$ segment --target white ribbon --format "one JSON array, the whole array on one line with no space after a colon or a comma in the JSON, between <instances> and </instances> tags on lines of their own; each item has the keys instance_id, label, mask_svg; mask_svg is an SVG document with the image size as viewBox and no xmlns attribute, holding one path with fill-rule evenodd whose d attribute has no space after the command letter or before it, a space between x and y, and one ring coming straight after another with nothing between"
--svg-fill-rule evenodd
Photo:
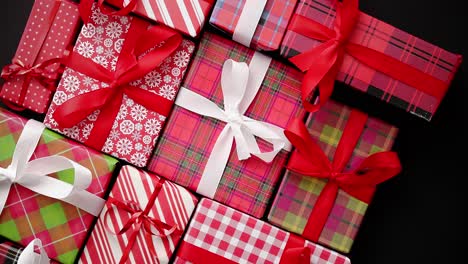
<instances>
[{"instance_id":1,"label":"white ribbon","mask_svg":"<svg viewBox=\"0 0 468 264\"><path fill-rule=\"evenodd\" d=\"M41 240L36 238L36 239L32 240L28 245L22 252L19 257L17 261L18 264L49 264L50 260L47 255L42 246L42 244ZM39 254L33 251L36 246L40 249Z\"/></svg>"},{"instance_id":2,"label":"white ribbon","mask_svg":"<svg viewBox=\"0 0 468 264\"><path fill-rule=\"evenodd\" d=\"M63 201L73 205L95 216L99 214L105 202L103 199L84 190L90 185L92 178L91 172L86 168L75 162L64 157L55 155L37 159L30 161L36 147L45 128L43 124L33 120L29 120L26 124L18 141L15 149L11 163L6 169L0 167L0 215L4 207L11 187L15 183L42 195ZM68 169L74 169L74 183L70 184L48 175Z\"/></svg>"},{"instance_id":3,"label":"white ribbon","mask_svg":"<svg viewBox=\"0 0 468 264\"><path fill-rule=\"evenodd\" d=\"M258 25L265 7L267 0L246 0L246 1L239 17L239 19L234 31L232 39L237 42L242 44L245 46L250 47L251 41L255 33L256 29Z\"/></svg>"},{"instance_id":4,"label":"white ribbon","mask_svg":"<svg viewBox=\"0 0 468 264\"><path fill-rule=\"evenodd\" d=\"M219 108L214 102L186 88L181 89L175 103L180 106L195 113L225 122L225 126L214 145L198 186L197 192L207 197L213 198L223 174L235 139L238 160L247 160L252 154L266 162L271 162L281 149L291 150L292 147L284 135L283 128L267 123L251 119L244 115L259 90L271 62L271 58L255 52L249 67L246 63L241 63L230 60L225 61L222 71L221 84L224 100L224 110ZM255 137L261 138L273 145L273 151L261 152Z\"/></svg>"}]
</instances>

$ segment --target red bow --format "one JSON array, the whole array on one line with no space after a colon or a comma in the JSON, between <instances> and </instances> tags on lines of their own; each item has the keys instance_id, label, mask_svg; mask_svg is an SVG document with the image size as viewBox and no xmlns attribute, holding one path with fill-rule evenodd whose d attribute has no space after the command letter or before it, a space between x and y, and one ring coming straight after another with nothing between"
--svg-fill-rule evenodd
<instances>
[{"instance_id":1,"label":"red bow","mask_svg":"<svg viewBox=\"0 0 468 264\"><path fill-rule=\"evenodd\" d=\"M131 0L127 5L120 9L116 11L111 11L108 9L102 8L104 1L105 0L98 0L97 5L101 12L106 15L117 16L125 16L127 15L134 10L138 1L139 0ZM89 19L91 15L92 9L93 3L94 5L95 0L81 0L80 2L79 9L81 17L84 23L85 24L89 23Z\"/></svg>"},{"instance_id":2,"label":"red bow","mask_svg":"<svg viewBox=\"0 0 468 264\"><path fill-rule=\"evenodd\" d=\"M310 50L290 58L290 61L294 64L301 70L306 73L302 83L302 99L305 109L311 112L317 111L319 107L325 103L331 95L333 90L334 82L343 62L344 55L347 54L372 68L421 91L440 99L443 97L446 91L446 84L442 81L394 58L362 45L348 42L359 19L358 0L344 0L336 5L336 18L334 22L333 30L315 21L300 15L295 15L292 20L288 29L312 39L316 39L324 42ZM317 105L309 102L309 97L318 85L320 97Z\"/></svg>"},{"instance_id":3,"label":"red bow","mask_svg":"<svg viewBox=\"0 0 468 264\"><path fill-rule=\"evenodd\" d=\"M322 150L312 139L305 125L299 120L294 120L288 127L285 134L296 149L291 158L288 165L288 169L294 172L307 176L327 179L328 181L321 193L315 204L304 231L303 235L312 241L317 242L328 218L335 202L339 189L341 189L350 195L366 203L370 203L372 196L375 191L376 185L389 179L400 173L401 167L397 154L394 152L382 152L374 154L365 159L355 171L345 173L343 171L350 158L363 130L367 120L367 115L358 111L353 110L350 115L334 156L333 162L330 162L325 154Z\"/></svg>"}]
</instances>

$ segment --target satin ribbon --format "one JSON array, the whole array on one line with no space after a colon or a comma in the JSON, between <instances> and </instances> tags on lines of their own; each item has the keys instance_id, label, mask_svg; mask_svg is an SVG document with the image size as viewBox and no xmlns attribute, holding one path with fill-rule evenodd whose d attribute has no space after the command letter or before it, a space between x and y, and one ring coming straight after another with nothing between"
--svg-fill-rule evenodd
<instances>
[{"instance_id":1,"label":"satin ribbon","mask_svg":"<svg viewBox=\"0 0 468 264\"><path fill-rule=\"evenodd\" d=\"M123 202L110 196L106 204L108 209L104 216L105 226L108 231L116 235L121 235L125 233L133 226L135 227L129 235L128 243L125 248L119 263L125 263L128 259L135 242L140 231L143 231L146 242L151 255L155 257L157 256L152 236L166 237L175 233L180 235L182 232L177 225L171 226L159 220L149 216L149 213L154 205L156 199L160 192L165 181L164 179L160 178L156 184L153 192L144 210L142 210L139 204L132 201L125 201ZM116 232L111 228L109 210L112 209L122 210L131 215L130 219Z\"/></svg>"},{"instance_id":2,"label":"satin ribbon","mask_svg":"<svg viewBox=\"0 0 468 264\"><path fill-rule=\"evenodd\" d=\"M41 240L36 238L31 241L28 245L21 253L19 257L18 256L17 264L49 264L50 260L47 255L44 249L43 250L42 242ZM35 247L39 247L39 254L34 251Z\"/></svg>"},{"instance_id":3,"label":"satin ribbon","mask_svg":"<svg viewBox=\"0 0 468 264\"><path fill-rule=\"evenodd\" d=\"M29 120L26 124L19 138L14 151L11 163L7 168L0 168L0 215L5 205L8 195L13 184L18 184L36 193L68 203L85 211L95 216L98 216L104 204L104 200L84 190L90 185L92 179L91 172L86 168L71 160L61 156L51 156L30 160L45 128L43 124L33 120ZM69 184L48 175L68 169L74 169L74 184Z\"/></svg>"},{"instance_id":4,"label":"satin ribbon","mask_svg":"<svg viewBox=\"0 0 468 264\"><path fill-rule=\"evenodd\" d=\"M343 0L342 3L338 3L336 9L336 17L334 23L333 28L331 29L315 21L297 14L293 18L288 29L306 37L324 42L305 52L290 58L290 61L294 64L301 70L306 73L302 83L302 99L305 109L311 112L317 111L319 107L325 103L331 95L333 90L334 82L339 72L345 54L352 56L360 62L392 78L408 85L422 92L430 95L440 100L445 94L447 86L444 82L420 70L398 60L373 49L349 41L359 19L358 0ZM313 104L309 102L309 97L318 85L319 91L319 100L317 104Z\"/></svg>"},{"instance_id":5,"label":"satin ribbon","mask_svg":"<svg viewBox=\"0 0 468 264\"><path fill-rule=\"evenodd\" d=\"M342 172L350 159L367 121L367 115L361 112L353 110L350 115L337 148L332 162L329 161L326 155L311 137L305 125L299 120L293 120L285 131L285 135L296 149L291 157L288 165L288 169L299 174L329 180L321 192L316 202L302 235L308 239L317 242L334 205L339 189L341 189L350 195L366 203L370 203L377 184L385 181L399 174L401 170L400 160L395 152L381 152L371 155L364 160L356 170L349 172Z\"/></svg>"},{"instance_id":6,"label":"satin ribbon","mask_svg":"<svg viewBox=\"0 0 468 264\"><path fill-rule=\"evenodd\" d=\"M243 7L236 26L234 30L232 39L237 42L242 44L245 46L250 47L251 41L255 33L256 29L258 25L267 2L267 0L245 0L244 9Z\"/></svg>"},{"instance_id":7,"label":"satin ribbon","mask_svg":"<svg viewBox=\"0 0 468 264\"><path fill-rule=\"evenodd\" d=\"M138 2L138 0L130 0L129 3L122 8L116 11L110 11L110 9L106 8L102 8L103 4L104 4L104 0L98 0L97 5L101 12L106 15L115 16L125 16L129 14L130 14L130 12L134 11ZM85 24L89 23L89 21L92 11L92 7L95 1L96 0L81 0L80 2L79 9L81 17L84 23ZM121 1L124 2L124 0Z\"/></svg>"},{"instance_id":8,"label":"satin ribbon","mask_svg":"<svg viewBox=\"0 0 468 264\"><path fill-rule=\"evenodd\" d=\"M289 237L280 260L280 264L287 264L291 263L300 264L311 264L311 259L312 253L310 248L305 245L305 240L299 237L289 233Z\"/></svg>"},{"instance_id":9,"label":"satin ribbon","mask_svg":"<svg viewBox=\"0 0 468 264\"><path fill-rule=\"evenodd\" d=\"M224 110L218 107L217 104L198 94L185 88L181 89L175 103L179 106L195 113L222 121L226 124L215 143L207 162L196 192L213 199L227 163L235 139L238 160L246 160L253 155L266 162L271 162L280 150L292 148L283 133L283 129L274 125L252 119L244 115L260 88L270 63L272 59L256 52L250 63L250 68L247 64L228 60L224 63L221 78L221 84L224 100ZM261 152L255 137L261 138L273 145L273 151Z\"/></svg>"},{"instance_id":10,"label":"satin ribbon","mask_svg":"<svg viewBox=\"0 0 468 264\"><path fill-rule=\"evenodd\" d=\"M65 65L75 71L107 84L99 89L76 96L58 106L52 116L62 129L74 126L96 110L100 110L98 118L95 122L93 130L85 143L96 149L101 149L110 133L114 121L118 114L124 95L150 110L167 117L172 107L172 101L146 90L129 85L130 82L140 79L160 65L162 61L172 54L182 42L181 35L164 26L154 26L148 29L148 23L135 19L132 23L117 64L115 73L88 59L74 52L66 59Z\"/></svg>"}]
</instances>

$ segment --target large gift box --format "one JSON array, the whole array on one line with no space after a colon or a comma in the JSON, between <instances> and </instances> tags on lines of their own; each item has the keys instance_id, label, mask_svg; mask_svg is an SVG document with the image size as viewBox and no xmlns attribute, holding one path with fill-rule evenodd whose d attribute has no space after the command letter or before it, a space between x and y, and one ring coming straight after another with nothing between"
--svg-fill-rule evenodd
<instances>
[{"instance_id":1,"label":"large gift box","mask_svg":"<svg viewBox=\"0 0 468 264\"><path fill-rule=\"evenodd\" d=\"M88 241L79 263L168 263L189 221L197 203L198 199L187 190L175 184L156 176L129 166L123 166L108 200Z\"/></svg>"},{"instance_id":2,"label":"large gift box","mask_svg":"<svg viewBox=\"0 0 468 264\"><path fill-rule=\"evenodd\" d=\"M0 202L6 202L0 205L0 231L0 235L25 246L35 238L40 238L49 257L64 263L73 263L95 218L93 214L97 216L104 203L100 197L105 196L117 160L87 148L46 129L40 134L43 128L42 124L33 120L28 121L12 113L0 109L0 177ZM69 196L71 183L74 187ZM32 155L30 162L28 156L23 155Z\"/></svg>"},{"instance_id":3,"label":"large gift box","mask_svg":"<svg viewBox=\"0 0 468 264\"><path fill-rule=\"evenodd\" d=\"M291 119L306 116L299 98L301 73L290 67L217 35L205 33L202 39L197 53L176 101L175 106L149 165L149 169L164 177L201 194L257 217L261 217L276 185L285 163L290 145L284 137L283 130Z\"/></svg>"},{"instance_id":4,"label":"large gift box","mask_svg":"<svg viewBox=\"0 0 468 264\"><path fill-rule=\"evenodd\" d=\"M139 167L145 166L155 145L164 122L170 111L195 46L191 41L182 39L178 33L164 26L150 26L149 22L132 16L113 16L102 13L101 9L109 7L93 5L89 21L82 29L72 54L66 63L68 67L64 73L44 122L50 128L93 148L127 161Z\"/></svg>"},{"instance_id":5,"label":"large gift box","mask_svg":"<svg viewBox=\"0 0 468 264\"><path fill-rule=\"evenodd\" d=\"M60 73L61 68L59 59L64 56L64 51L74 42L80 21L78 7L76 4L68 0L35 0L30 16L14 57L11 64L4 67L2 73L2 77L6 81L0 91L0 97L9 105L16 109L21 108L26 108L39 113L45 113L48 107L56 87Z\"/></svg>"},{"instance_id":6,"label":"large gift box","mask_svg":"<svg viewBox=\"0 0 468 264\"><path fill-rule=\"evenodd\" d=\"M224 263L228 264L241 263L269 263L336 264L351 264L350 260L344 256L273 226L216 202L203 198L199 204L193 217L178 251L174 264L191 263L195 264L208 263Z\"/></svg>"},{"instance_id":7,"label":"large gift box","mask_svg":"<svg viewBox=\"0 0 468 264\"><path fill-rule=\"evenodd\" d=\"M461 56L447 51L377 19L359 11L357 0L346 0L342 2L335 0L300 0L284 38L281 47L281 54L289 59L304 71L310 70L310 74L306 74L304 88L306 98L309 88L321 84L321 94L330 94L334 78L349 85L354 88L427 120L432 118L445 94L462 60Z\"/></svg>"},{"instance_id":8,"label":"large gift box","mask_svg":"<svg viewBox=\"0 0 468 264\"><path fill-rule=\"evenodd\" d=\"M271 208L268 218L270 222L285 229L298 234L312 241L321 243L331 248L348 253L374 193L376 185L398 174L400 170L400 164L398 158L394 152L389 152L397 134L398 129L375 118L369 117L365 114L329 100L320 110L309 117L305 125L300 121L294 120L285 132L296 149L291 156L283 179Z\"/></svg>"},{"instance_id":9,"label":"large gift box","mask_svg":"<svg viewBox=\"0 0 468 264\"><path fill-rule=\"evenodd\" d=\"M234 40L246 46L268 51L278 50L287 28L289 22L296 6L297 0L217 0L210 20L210 24L233 37Z\"/></svg>"}]
</instances>

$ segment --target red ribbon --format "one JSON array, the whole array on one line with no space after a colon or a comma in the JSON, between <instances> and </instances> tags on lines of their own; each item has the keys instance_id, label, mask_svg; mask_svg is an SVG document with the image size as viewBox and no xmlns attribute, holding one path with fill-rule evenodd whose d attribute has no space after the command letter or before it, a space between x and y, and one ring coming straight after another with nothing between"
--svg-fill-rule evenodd
<instances>
[{"instance_id":1,"label":"red ribbon","mask_svg":"<svg viewBox=\"0 0 468 264\"><path fill-rule=\"evenodd\" d=\"M283 253L281 257L280 264L287 264L291 263L302 264L310 264L310 261L312 253L310 248L305 246L305 240L293 234L290 234Z\"/></svg>"},{"instance_id":2,"label":"red ribbon","mask_svg":"<svg viewBox=\"0 0 468 264\"><path fill-rule=\"evenodd\" d=\"M127 15L134 10L138 2L138 0L131 0L127 5L120 9L116 11L110 11L110 9L102 8L104 1L105 0L98 0L97 5L101 12L106 15L115 16L125 16ZM92 11L92 7L95 1L96 0L81 0L80 2L79 9L81 17L84 23L85 24L89 23L89 21Z\"/></svg>"},{"instance_id":3,"label":"red ribbon","mask_svg":"<svg viewBox=\"0 0 468 264\"><path fill-rule=\"evenodd\" d=\"M171 226L163 222L148 215L151 209L154 205L156 199L160 192L165 181L164 179L160 178L156 184L155 189L150 197L148 202L144 210L140 208L139 204L132 201L127 201L123 202L112 197L109 197L107 204L108 210L104 216L106 229L110 232L117 235L121 235L129 230L133 226L135 227L129 235L128 243L125 248L119 263L125 263L127 260L136 241L137 236L141 230L143 230L146 242L152 256L157 256L153 242L152 236L166 237L172 234L180 235L182 232L177 225ZM132 215L131 217L118 232L115 232L109 223L109 211L114 208L124 211Z\"/></svg>"},{"instance_id":4,"label":"red ribbon","mask_svg":"<svg viewBox=\"0 0 468 264\"><path fill-rule=\"evenodd\" d=\"M392 78L408 85L422 92L440 99L444 96L447 86L444 82L394 58L373 49L354 43L348 42L358 21L360 13L358 7L358 0L344 0L336 6L336 18L332 29L313 20L297 14L293 17L288 29L306 37L323 41L323 43L305 52L290 58L290 61L294 64L301 70L306 73L302 83L302 99L305 109L310 112L314 112L329 99L332 93L335 79L339 72L345 54L350 55L362 63ZM320 98L318 104L310 103L308 99L318 85Z\"/></svg>"},{"instance_id":5,"label":"red ribbon","mask_svg":"<svg viewBox=\"0 0 468 264\"><path fill-rule=\"evenodd\" d=\"M350 195L366 203L370 203L377 184L385 181L399 174L401 170L401 165L396 152L381 152L371 155L364 160L357 169L351 172L342 172L350 159L367 121L367 115L361 112L352 110L334 156L333 162L329 161L326 155L311 137L305 125L298 119L293 121L285 132L285 135L296 149L291 157L287 168L292 171L303 175L325 179L329 180L321 192L315 204L304 231L303 236L315 242L317 242L334 205L339 189L341 189Z\"/></svg>"},{"instance_id":6,"label":"red ribbon","mask_svg":"<svg viewBox=\"0 0 468 264\"><path fill-rule=\"evenodd\" d=\"M97 149L101 149L109 134L115 119L119 112L124 94L149 110L167 117L172 107L172 102L167 99L153 93L137 87L130 86L129 83L141 78L156 68L160 63L177 49L182 40L181 35L164 26L154 26L148 29L148 23L135 19L133 21L118 61L115 72L110 71L93 61L73 52L65 61L65 66L92 78L109 84L109 86L76 96L57 107L53 116L61 128L71 127L78 123L96 110L101 110L92 132L85 144Z\"/></svg>"}]
</instances>

